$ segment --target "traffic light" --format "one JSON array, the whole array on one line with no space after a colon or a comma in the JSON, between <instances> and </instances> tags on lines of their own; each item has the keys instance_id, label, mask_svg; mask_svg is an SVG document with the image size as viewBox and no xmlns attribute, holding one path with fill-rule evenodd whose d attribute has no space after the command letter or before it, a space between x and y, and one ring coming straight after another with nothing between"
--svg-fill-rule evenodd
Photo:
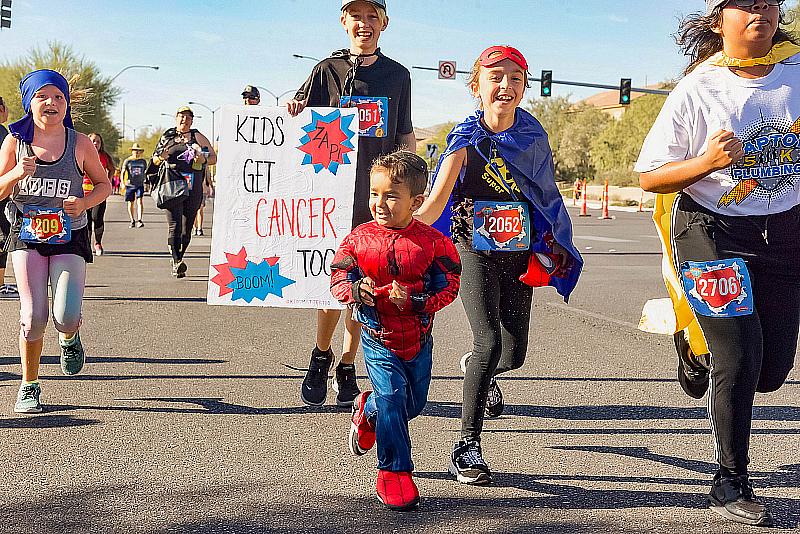
<instances>
[{"instance_id":1,"label":"traffic light","mask_svg":"<svg viewBox=\"0 0 800 534\"><path fill-rule=\"evenodd\" d=\"M631 98L631 79L626 78L622 78L620 82L619 95L619 101L620 105L626 105L630 104Z\"/></svg>"},{"instance_id":2,"label":"traffic light","mask_svg":"<svg viewBox=\"0 0 800 534\"><path fill-rule=\"evenodd\" d=\"M0 7L0 28L11 28L11 8L12 0L2 0Z\"/></svg>"},{"instance_id":3,"label":"traffic light","mask_svg":"<svg viewBox=\"0 0 800 534\"><path fill-rule=\"evenodd\" d=\"M551 90L552 82L552 70L542 70L541 75L541 97L550 97L552 92Z\"/></svg>"}]
</instances>

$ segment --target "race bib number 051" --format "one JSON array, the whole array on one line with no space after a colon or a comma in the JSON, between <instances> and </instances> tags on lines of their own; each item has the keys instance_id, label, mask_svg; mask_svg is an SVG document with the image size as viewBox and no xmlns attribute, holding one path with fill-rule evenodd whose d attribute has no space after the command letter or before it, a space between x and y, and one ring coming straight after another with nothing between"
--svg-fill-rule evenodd
<instances>
[{"instance_id":1,"label":"race bib number 051","mask_svg":"<svg viewBox=\"0 0 800 534\"><path fill-rule=\"evenodd\" d=\"M529 210L527 204L522 202L505 202L475 201L474 206L473 229L473 250L521 251L530 249L530 223Z\"/></svg>"},{"instance_id":2,"label":"race bib number 051","mask_svg":"<svg viewBox=\"0 0 800 534\"><path fill-rule=\"evenodd\" d=\"M752 314L754 308L752 292L752 286L745 262L739 258L706 262L685 262L681 267L684 289L690 304L696 313L710 317L734 317Z\"/></svg>"},{"instance_id":3,"label":"race bib number 051","mask_svg":"<svg viewBox=\"0 0 800 534\"><path fill-rule=\"evenodd\" d=\"M340 107L346 108L354 106L358 108L359 118L359 135L363 137L385 137L387 130L386 122L388 114L388 97L344 96L340 98Z\"/></svg>"},{"instance_id":4,"label":"race bib number 051","mask_svg":"<svg viewBox=\"0 0 800 534\"><path fill-rule=\"evenodd\" d=\"M64 244L71 240L71 220L62 208L49 208L29 206L25 206L22 215L22 224L20 232L20 240L31 243Z\"/></svg>"}]
</instances>

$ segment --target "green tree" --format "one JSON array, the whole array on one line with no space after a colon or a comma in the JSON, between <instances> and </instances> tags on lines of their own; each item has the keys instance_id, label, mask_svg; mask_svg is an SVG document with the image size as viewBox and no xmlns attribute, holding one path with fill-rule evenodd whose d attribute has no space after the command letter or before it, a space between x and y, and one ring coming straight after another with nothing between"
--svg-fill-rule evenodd
<instances>
[{"instance_id":1,"label":"green tree","mask_svg":"<svg viewBox=\"0 0 800 534\"><path fill-rule=\"evenodd\" d=\"M628 107L621 119L613 121L591 142L591 152L592 164L598 172L599 177L607 179L614 185L633 185L638 183L638 178L632 168L641 150L644 139L652 126L667 97L660 95L646 95L634 100Z\"/></svg>"},{"instance_id":2,"label":"green tree","mask_svg":"<svg viewBox=\"0 0 800 534\"><path fill-rule=\"evenodd\" d=\"M595 172L589 148L593 139L599 135L607 126L611 119L604 112L585 104L572 104L568 97L561 96L549 98L533 99L529 100L527 108L542 124L547 132L554 160L556 179L562 181L590 178Z\"/></svg>"},{"instance_id":3,"label":"green tree","mask_svg":"<svg viewBox=\"0 0 800 534\"><path fill-rule=\"evenodd\" d=\"M10 120L15 120L21 117L23 113L19 91L19 82L25 75L33 70L46 68L58 71L70 82L71 102L73 120L77 130L87 134L93 132L99 133L103 138L106 150L111 154L115 153L118 143L119 132L114 126L110 114L110 109L119 97L120 90L112 85L110 78L102 76L98 67L84 57L78 55L67 45L57 42L51 42L45 49L33 48L26 57L0 63L0 92L8 106Z\"/></svg>"},{"instance_id":4,"label":"green tree","mask_svg":"<svg viewBox=\"0 0 800 534\"><path fill-rule=\"evenodd\" d=\"M426 159L427 155L427 144L436 144L438 147L438 154L442 154L446 146L447 135L451 132L456 123L454 122L448 122L439 127L435 135L423 143L418 143L416 154ZM432 163L433 171L438 160L438 156L435 161L428 163Z\"/></svg>"},{"instance_id":5,"label":"green tree","mask_svg":"<svg viewBox=\"0 0 800 534\"><path fill-rule=\"evenodd\" d=\"M143 149L143 157L150 158L155 150L155 147L164 130L162 129L154 129L144 128L140 131L137 131L137 136L135 140ZM124 161L127 157L131 156L131 148L134 142L130 140L125 139L119 141L118 147L115 155L120 162Z\"/></svg>"}]
</instances>

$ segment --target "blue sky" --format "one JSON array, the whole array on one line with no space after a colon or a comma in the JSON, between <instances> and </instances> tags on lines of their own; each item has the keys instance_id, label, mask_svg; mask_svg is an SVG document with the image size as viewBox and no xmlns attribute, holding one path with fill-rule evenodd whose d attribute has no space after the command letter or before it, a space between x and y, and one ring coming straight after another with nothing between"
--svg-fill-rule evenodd
<instances>
[{"instance_id":1,"label":"blue sky","mask_svg":"<svg viewBox=\"0 0 800 534\"><path fill-rule=\"evenodd\" d=\"M212 108L228 103L236 103L245 84L264 86L277 94L299 87L314 65L312 61L293 58L292 53L325 58L332 50L349 45L339 21L339 0L158 0L117 1L111 0L13 0L13 29L0 31L0 58L13 59L57 39L96 63L109 77L131 64L159 65L159 70L130 69L115 81L124 92L112 115L121 122L123 102L127 126L138 127L147 124L170 126L175 109L189 101L201 102ZM704 9L703 0L493 0L388 0L389 27L381 37L382 52L408 66L437 66L439 60L453 60L465 71L485 46L509 43L525 53L534 75L543 69L553 70L554 79L616 84L622 76L632 78L634 87L677 77L685 63L671 38L681 16ZM423 127L467 116L475 106L460 75L457 81L438 80L434 72L411 69L414 125ZM572 93L574 99L586 97L597 90L554 86L554 95ZM210 113L198 106L196 126L209 135L211 128ZM262 106L275 100L262 92ZM531 89L531 95L538 95L538 84Z\"/></svg>"}]
</instances>

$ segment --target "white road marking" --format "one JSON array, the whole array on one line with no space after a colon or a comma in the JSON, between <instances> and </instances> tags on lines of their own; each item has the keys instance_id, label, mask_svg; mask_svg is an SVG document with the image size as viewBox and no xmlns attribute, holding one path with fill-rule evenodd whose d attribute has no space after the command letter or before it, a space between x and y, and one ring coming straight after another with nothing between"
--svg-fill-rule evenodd
<instances>
[{"instance_id":1,"label":"white road marking","mask_svg":"<svg viewBox=\"0 0 800 534\"><path fill-rule=\"evenodd\" d=\"M611 243L634 243L638 241L634 240L624 239L599 236L575 235L574 238L577 239L592 241Z\"/></svg>"}]
</instances>

